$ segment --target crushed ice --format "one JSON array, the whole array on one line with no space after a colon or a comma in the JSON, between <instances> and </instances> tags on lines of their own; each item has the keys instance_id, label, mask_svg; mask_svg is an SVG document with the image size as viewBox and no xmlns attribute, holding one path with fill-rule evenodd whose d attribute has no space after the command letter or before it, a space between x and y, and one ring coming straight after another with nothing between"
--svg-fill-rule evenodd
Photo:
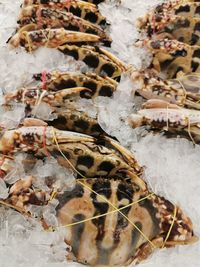
<instances>
[{"instance_id":1,"label":"crushed ice","mask_svg":"<svg viewBox=\"0 0 200 267\"><path fill-rule=\"evenodd\" d=\"M33 116L37 118L45 121L50 121L56 119L57 117L54 113L53 115L53 110L50 105L49 105L46 103L43 102L39 104L34 107L31 113L32 113Z\"/></svg>"},{"instance_id":2,"label":"crushed ice","mask_svg":"<svg viewBox=\"0 0 200 267\"><path fill-rule=\"evenodd\" d=\"M22 266L38 266L36 267L50 266L49 264L57 263L67 267L66 260L67 250L69 249L64 241L64 237L65 229L61 229L54 232L45 232L40 224L34 220L28 219L16 212L12 210L5 210L2 206L0 209L0 250L1 266L7 266L11 267Z\"/></svg>"},{"instance_id":3,"label":"crushed ice","mask_svg":"<svg viewBox=\"0 0 200 267\"><path fill-rule=\"evenodd\" d=\"M50 193L54 190L62 192L66 190L72 190L75 183L75 178L72 171L65 169L58 164L56 159L52 158L48 158L44 161L38 160L36 161L24 154L17 154L12 163L12 171L5 176L4 179L0 179L0 200L6 199L9 195L9 190L7 184L13 185L18 180L27 180L33 177L34 173L33 186L34 188L46 191L47 197L49 191L49 200L47 206L28 205L27 210L32 214L33 218L38 218L38 221L30 219L30 217L22 215L15 211L10 209L5 209L3 204L0 208L0 256L4 266L9 266L13 267L18 266L46 266L46 264L61 263L65 266L67 266L66 259L67 253L71 248L67 246L64 240L67 229L60 227L56 215L56 208L59 203L57 199L50 199ZM42 217L47 225L56 227L55 232L45 232L39 221ZM38 264L34 265L31 258ZM25 162L26 166L21 162Z\"/></svg>"},{"instance_id":4,"label":"crushed ice","mask_svg":"<svg viewBox=\"0 0 200 267\"><path fill-rule=\"evenodd\" d=\"M9 129L13 129L19 126L20 122L22 121L25 116L25 105L21 104L15 104L9 109L11 110L5 111L6 110L2 107L0 107L0 125L2 128Z\"/></svg>"},{"instance_id":5,"label":"crushed ice","mask_svg":"<svg viewBox=\"0 0 200 267\"><path fill-rule=\"evenodd\" d=\"M50 181L54 190L58 190L61 191L61 189L65 191L66 190L72 190L75 184L75 178L73 173L71 170L60 166L55 158L51 157L50 158L46 158L44 162L42 160L38 160L34 167L31 171L30 174L37 177L35 184L37 187L47 191L48 193L49 189L47 185L48 183L47 179L48 180L52 179L54 180Z\"/></svg>"}]
</instances>

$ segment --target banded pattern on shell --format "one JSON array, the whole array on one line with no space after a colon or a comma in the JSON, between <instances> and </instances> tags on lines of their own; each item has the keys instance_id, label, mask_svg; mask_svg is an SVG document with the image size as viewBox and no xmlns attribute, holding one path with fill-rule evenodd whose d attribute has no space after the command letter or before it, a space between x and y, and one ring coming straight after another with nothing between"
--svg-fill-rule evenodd
<instances>
[{"instance_id":1,"label":"banded pattern on shell","mask_svg":"<svg viewBox=\"0 0 200 267\"><path fill-rule=\"evenodd\" d=\"M111 40L100 26L96 25L74 15L68 12L61 11L39 6L40 5L30 6L24 9L21 15L18 20L18 23L21 29L29 27L28 24L35 30L50 28L63 28L67 30L82 32L99 36L101 41L110 46Z\"/></svg>"},{"instance_id":2,"label":"banded pattern on shell","mask_svg":"<svg viewBox=\"0 0 200 267\"><path fill-rule=\"evenodd\" d=\"M199 125L200 119L200 113L199 111L180 108L177 106L161 100L148 100L144 105L144 109L139 110L136 114L132 114L129 119L131 126L135 128L143 126L154 131L162 131L166 134L170 136L171 135L178 135L187 138L196 144L200 143L200 129Z\"/></svg>"},{"instance_id":3,"label":"banded pattern on shell","mask_svg":"<svg viewBox=\"0 0 200 267\"><path fill-rule=\"evenodd\" d=\"M159 5L153 10L146 14L147 15L138 19L138 27L142 30L148 31L147 32L148 36L150 37L158 31L162 29L166 25L170 22L171 18L173 18L177 16L179 17L191 19L189 18L199 18L200 16L200 3L197 1L177 0L179 1L168 1L163 3Z\"/></svg>"},{"instance_id":4,"label":"banded pattern on shell","mask_svg":"<svg viewBox=\"0 0 200 267\"><path fill-rule=\"evenodd\" d=\"M85 46L85 45L78 47L80 46L72 45L63 45L58 48L58 50L65 54L73 57L74 59L83 61L83 62L91 68L98 74L105 75L105 73L108 77L115 78L120 77L122 73L123 72L127 70L127 66L118 59L104 49L100 48L96 46Z\"/></svg>"},{"instance_id":5,"label":"banded pattern on shell","mask_svg":"<svg viewBox=\"0 0 200 267\"><path fill-rule=\"evenodd\" d=\"M200 18L191 18L179 17L175 17L170 19L169 23L168 23L160 30L156 33L156 39L164 39L166 38L171 39L175 39L181 42L191 45L200 45L200 33L199 35L200 27Z\"/></svg>"},{"instance_id":6,"label":"banded pattern on shell","mask_svg":"<svg viewBox=\"0 0 200 267\"><path fill-rule=\"evenodd\" d=\"M100 39L99 36L93 35L94 34L83 33L72 31L68 31L63 28L55 29L51 29L47 28L49 29L35 30L27 31L23 29L15 34L9 41L9 44L13 47L17 47L20 45L24 47L28 52L31 52L35 50L39 47L44 46L51 48L56 48L61 45L65 43L82 43L99 42ZM32 28L32 26L29 27Z\"/></svg>"},{"instance_id":7,"label":"banded pattern on shell","mask_svg":"<svg viewBox=\"0 0 200 267\"><path fill-rule=\"evenodd\" d=\"M67 2L63 0L56 1L52 0L47 1L33 0L27 0L22 7L22 10L18 22L20 26L18 30L8 41L11 47L23 46L28 52L31 52L42 46L45 46L51 48L55 48L67 55L73 56L77 60L81 60L98 74L106 75L112 78L116 78L120 79L121 73L127 70L127 66L113 55L102 48L97 47L97 44L102 42L106 46L110 46L111 40L102 27L94 24L94 21L88 21L85 16L86 10L93 16L98 9L97 6L91 3L87 3L83 1L78 1L74 0ZM83 10L84 15L71 11L72 6L73 7ZM87 45L95 45L95 47L89 46ZM98 18L96 18L97 23Z\"/></svg>"},{"instance_id":8,"label":"banded pattern on shell","mask_svg":"<svg viewBox=\"0 0 200 267\"><path fill-rule=\"evenodd\" d=\"M38 0L25 0L23 6L24 7L35 5L43 5L43 6L52 8L58 10L64 10L84 19L90 21L91 23L98 24L104 26L106 25L106 17L102 16L95 4L89 3L87 3L84 1L70 0L70 3L68 3L64 0L44 0L46 1Z\"/></svg>"},{"instance_id":9,"label":"banded pattern on shell","mask_svg":"<svg viewBox=\"0 0 200 267\"><path fill-rule=\"evenodd\" d=\"M118 83L114 80L108 77L105 77L99 76L94 73L82 73L64 72L54 71L50 73L46 73L45 89L48 90L56 91L69 88L82 87L84 87L90 89L89 91L81 91L80 94L81 97L86 98L94 97L99 96L105 96L109 97L113 95L113 93L117 88ZM42 83L42 74L35 74L33 78L37 81L41 81Z\"/></svg>"},{"instance_id":10,"label":"banded pattern on shell","mask_svg":"<svg viewBox=\"0 0 200 267\"><path fill-rule=\"evenodd\" d=\"M199 73L199 68L200 56L199 58L200 47L196 45L192 46L173 40L163 39L165 40L151 40L146 43L147 47L152 51L153 55L152 67L156 69L159 72L163 72L169 80L170 79L177 78L186 74L195 73Z\"/></svg>"},{"instance_id":11,"label":"banded pattern on shell","mask_svg":"<svg viewBox=\"0 0 200 267\"><path fill-rule=\"evenodd\" d=\"M138 86L138 89L136 89L136 94L142 96L145 100L153 99L157 99L166 101L170 103L175 104L181 107L185 107L187 108L199 110L200 108L199 102L200 98L200 93L199 95L200 89L199 85L200 77L197 75L191 75L193 74L183 76L178 79L174 79L166 80L158 76L156 72L149 69L139 72L137 71L132 72L132 78L133 82L137 82Z\"/></svg>"},{"instance_id":12,"label":"banded pattern on shell","mask_svg":"<svg viewBox=\"0 0 200 267\"><path fill-rule=\"evenodd\" d=\"M143 46L147 48L152 54L153 58L149 68L153 68L155 71L148 70L143 73L133 74L133 79L140 79L140 88L136 91L139 95L148 100L137 114L133 114L130 119L133 127L144 126L157 131L161 130L178 135L186 136L196 143L199 143L199 84L199 65L200 61L199 32L199 24L200 1L177 0L165 2L159 5L153 10L148 13L145 17L139 19L138 23L140 29L145 31L149 38L143 41ZM191 110L183 109L190 108Z\"/></svg>"},{"instance_id":13,"label":"banded pattern on shell","mask_svg":"<svg viewBox=\"0 0 200 267\"><path fill-rule=\"evenodd\" d=\"M66 236L67 243L71 245L73 257L79 262L96 266L114 266L131 264L131 262L138 263L146 258L154 249L162 246L170 227L170 220L166 220L167 217L172 219L175 206L163 198L154 195L149 198L150 193L141 191L138 187L133 184L129 184L123 181L102 179L102 180L91 179L93 180L86 180L81 184L77 184L73 192L66 192L58 196L59 204L57 208L57 215L61 225L68 225L110 212L108 215L94 219L69 227L69 232ZM190 220L182 214L182 211L178 208L177 216L171 233L168 240L169 244L181 240L183 235L185 240L189 241L193 235ZM115 208L123 210L114 212L113 204ZM88 187L95 191L97 194L90 191Z\"/></svg>"},{"instance_id":14,"label":"banded pattern on shell","mask_svg":"<svg viewBox=\"0 0 200 267\"><path fill-rule=\"evenodd\" d=\"M39 127L22 127L17 129L4 132L0 140L0 153L11 155L17 152L23 152L30 153L37 156L45 156L49 153L53 156L60 159L62 163L68 167L70 167L69 163L82 175L86 177L118 176L129 177L129 173L134 174L130 178L137 178L137 175L141 174L141 167L140 167L132 154L118 143L107 137L101 140L96 139L90 136L71 132L57 130L51 127L38 126ZM61 160L63 158L62 153L68 160ZM141 179L141 184L145 184Z\"/></svg>"},{"instance_id":15,"label":"banded pattern on shell","mask_svg":"<svg viewBox=\"0 0 200 267\"><path fill-rule=\"evenodd\" d=\"M72 249L68 255L68 259L72 259L84 264L88 264L92 266L110 266L127 265L132 262L138 263L148 257L154 249L164 246L169 247L179 243L193 242L195 239L192 229L192 224L189 218L184 214L180 208L174 205L165 199L147 191L145 192L136 184L114 179L94 179L78 180L75 187L72 191L59 192L56 197L59 203L56 209L56 213L59 223L58 227L64 227L66 231L65 239L67 243L71 245ZM34 178L29 178L26 183L22 180L17 181L10 189L9 197L6 202L19 208L23 208L25 212L30 204L42 206L47 204L50 197L48 193L35 189L31 189ZM43 225L47 228L51 227L43 218ZM16 197L21 190L21 198Z\"/></svg>"},{"instance_id":16,"label":"banded pattern on shell","mask_svg":"<svg viewBox=\"0 0 200 267\"><path fill-rule=\"evenodd\" d=\"M62 130L68 130L97 136L101 134L105 134L104 132L98 123L97 116L92 116L80 110L79 104L77 102L83 98L90 99L98 96L111 97L117 88L118 83L114 80L108 77L102 77L92 73L86 73L64 72L55 71L48 73L43 73L35 74L32 81L27 88L22 88L4 95L4 110L10 110L16 103L25 104L26 117L38 118L40 114L38 111L42 105L46 105L51 110L52 116L45 121L50 125Z\"/></svg>"},{"instance_id":17,"label":"banded pattern on shell","mask_svg":"<svg viewBox=\"0 0 200 267\"><path fill-rule=\"evenodd\" d=\"M85 113L80 111L72 110L74 109L68 110L63 110L63 108L56 108L55 113L56 115L57 113L57 118L51 121L47 121L48 125L56 128L60 130L64 130L73 131L90 135L97 137L104 134L104 132L100 125L98 123L97 118L93 118L89 116Z\"/></svg>"}]
</instances>

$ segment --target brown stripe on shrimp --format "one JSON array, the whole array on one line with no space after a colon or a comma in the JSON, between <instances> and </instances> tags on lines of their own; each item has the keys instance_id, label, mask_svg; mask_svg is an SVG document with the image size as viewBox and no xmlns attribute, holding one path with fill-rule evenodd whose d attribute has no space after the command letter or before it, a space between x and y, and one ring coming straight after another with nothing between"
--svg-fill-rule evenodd
<instances>
[{"instance_id":1,"label":"brown stripe on shrimp","mask_svg":"<svg viewBox=\"0 0 200 267\"><path fill-rule=\"evenodd\" d=\"M163 39L167 38L170 39L175 39L181 42L191 45L200 45L200 18L191 18L179 17L175 17L170 19L169 23L166 24L163 28L156 33L156 38Z\"/></svg>"},{"instance_id":2,"label":"brown stripe on shrimp","mask_svg":"<svg viewBox=\"0 0 200 267\"><path fill-rule=\"evenodd\" d=\"M86 177L104 176L106 175L110 177L114 175L128 176L129 178L139 182L145 189L146 187L145 183L136 175L142 173L140 167L132 154L126 152L126 149L107 140L106 142L99 144L97 139L87 135L68 131L61 131L51 127L33 126L35 127L23 127L13 130L4 131L0 139L0 151L5 154L12 154L18 152L27 152L36 155L46 156L47 154L51 154L62 161L63 155L69 160L64 160L65 165L69 166L69 162L73 168ZM131 172L130 176L128 172Z\"/></svg>"},{"instance_id":3,"label":"brown stripe on shrimp","mask_svg":"<svg viewBox=\"0 0 200 267\"><path fill-rule=\"evenodd\" d=\"M156 72L151 69L146 69L148 70L137 72L139 71L133 71L131 75L132 82L137 84L136 94L141 96L146 99L158 99L166 101L177 105L183 107L191 108L196 109L200 109L200 85L199 87L200 82L200 78L198 74L193 74L185 75L177 79L173 79L167 80L160 78Z\"/></svg>"},{"instance_id":4,"label":"brown stripe on shrimp","mask_svg":"<svg viewBox=\"0 0 200 267\"><path fill-rule=\"evenodd\" d=\"M46 89L52 91L56 91L68 88L77 87L84 87L90 89L84 91L84 90L80 92L80 97L87 98L92 98L98 96L103 96L108 97L112 96L114 91L117 89L118 83L114 80L108 77L103 77L99 76L94 73L85 73L66 72L54 71L46 74ZM42 81L42 74L35 74L33 78L38 81Z\"/></svg>"},{"instance_id":5,"label":"brown stripe on shrimp","mask_svg":"<svg viewBox=\"0 0 200 267\"><path fill-rule=\"evenodd\" d=\"M40 0L25 0L23 6L24 7L35 5L40 5L46 7L52 8L58 10L66 11L69 12L90 22L105 27L106 23L106 19L99 11L96 5L82 1L72 0L68 1L64 0L44 0L46 1Z\"/></svg>"},{"instance_id":6,"label":"brown stripe on shrimp","mask_svg":"<svg viewBox=\"0 0 200 267\"><path fill-rule=\"evenodd\" d=\"M178 107L177 105L168 103L168 102L161 100L156 99L153 99L149 100L143 104L143 109L139 110L137 114L142 116L145 122L146 122L150 124L155 122L156 123L160 123L171 124L180 125L185 128L188 124L188 120L190 120L192 124L193 123L200 118L200 112L198 111L190 110Z\"/></svg>"},{"instance_id":7,"label":"brown stripe on shrimp","mask_svg":"<svg viewBox=\"0 0 200 267\"><path fill-rule=\"evenodd\" d=\"M63 108L56 108L54 112L55 115L56 113L57 118L48 122L48 125L56 128L60 130L67 130L71 131L78 132L94 136L98 136L104 133L103 129L101 127L98 123L97 118L93 118L89 116L85 113L80 111L68 109L63 110Z\"/></svg>"},{"instance_id":8,"label":"brown stripe on shrimp","mask_svg":"<svg viewBox=\"0 0 200 267\"><path fill-rule=\"evenodd\" d=\"M22 27L22 29L9 39L8 42L10 46L15 48L19 46L23 47L29 52L33 51L42 46L44 46L50 48L56 48L65 43L84 43L91 42L95 43L100 41L100 37L96 35L78 32L72 31L68 31L63 28L57 29L49 29L35 30L27 31L24 27L24 30ZM29 26L35 28L34 24Z\"/></svg>"},{"instance_id":9,"label":"brown stripe on shrimp","mask_svg":"<svg viewBox=\"0 0 200 267\"><path fill-rule=\"evenodd\" d=\"M168 133L175 135L180 135L189 139L194 143L199 143L200 139L200 131L199 127L200 117L200 110L192 110L181 108L173 104L170 104L164 101L152 99L148 101L143 105L144 109L140 110L135 114L133 114L129 117L129 121L133 128L136 128L142 126L149 126L153 130L163 130Z\"/></svg>"},{"instance_id":10,"label":"brown stripe on shrimp","mask_svg":"<svg viewBox=\"0 0 200 267\"><path fill-rule=\"evenodd\" d=\"M151 66L157 70L157 71L162 72L166 75L166 78L177 78L182 76L185 74L196 73L200 73L200 46L195 45L191 46L175 40L162 39L164 40L153 40L145 41L145 46L146 44L148 48L153 54L153 58Z\"/></svg>"},{"instance_id":11,"label":"brown stripe on shrimp","mask_svg":"<svg viewBox=\"0 0 200 267\"><path fill-rule=\"evenodd\" d=\"M170 16L168 16L168 12L176 6L177 6L180 1L178 0L176 1L168 1L166 4L165 2L160 4L153 9L148 12L144 17L140 17L138 20L138 27L141 29L145 29L150 37L160 26L163 27L168 20L169 22Z\"/></svg>"},{"instance_id":12,"label":"brown stripe on shrimp","mask_svg":"<svg viewBox=\"0 0 200 267\"><path fill-rule=\"evenodd\" d=\"M181 111L181 110L176 109L158 108L156 109L144 109L139 111L138 113L144 117L145 121L148 121L148 124L157 125L157 124L161 125L161 127L167 128L170 126L172 126L177 127L175 126L187 127L188 123L187 118Z\"/></svg>"},{"instance_id":13,"label":"brown stripe on shrimp","mask_svg":"<svg viewBox=\"0 0 200 267\"><path fill-rule=\"evenodd\" d=\"M76 87L76 88L65 89L54 92L49 92L41 90L35 89L24 89L23 97L19 99L18 94L19 96L19 91L16 93L11 93L5 96L6 99L5 104L7 108L16 102L25 104L26 116L37 118L40 114L39 112L37 115L37 111L41 104L45 103L49 106L55 119L51 118L47 119L45 125L53 126L58 129L63 130L68 130L96 136L104 133L103 129L99 126L97 118L89 117L85 112L79 111L76 108L76 100L78 99L80 91L87 91L87 88L80 88ZM28 126L33 126L33 120L31 117L31 122L29 124L30 118L22 124ZM36 120L36 126L40 126Z\"/></svg>"},{"instance_id":14,"label":"brown stripe on shrimp","mask_svg":"<svg viewBox=\"0 0 200 267\"><path fill-rule=\"evenodd\" d=\"M105 1L106 0L84 0L84 1L95 4L96 5L97 5Z\"/></svg>"},{"instance_id":15,"label":"brown stripe on shrimp","mask_svg":"<svg viewBox=\"0 0 200 267\"><path fill-rule=\"evenodd\" d=\"M177 81L173 80L165 80L159 77L157 73L157 72L150 70L152 69L148 69L144 71L133 71L131 75L132 82L137 84L136 93L146 99L159 99L182 106L185 105L186 99L186 89L182 88L181 84Z\"/></svg>"},{"instance_id":16,"label":"brown stripe on shrimp","mask_svg":"<svg viewBox=\"0 0 200 267\"><path fill-rule=\"evenodd\" d=\"M54 116L54 120L52 116L48 119L46 119L46 125L53 126L58 129L63 130L68 130L97 136L104 133L103 129L99 126L97 118L92 117L84 112L77 110L76 102L80 97L80 92L90 91L89 89L82 87L76 87L74 88L64 89L57 91L47 91L40 89L35 88L30 89L26 88L20 89L16 92L8 93L5 97L5 102L4 106L7 110L15 103L23 103L25 106L26 116L29 117L40 118L41 114L36 112L40 109L41 105L44 104L48 105L49 111ZM26 126L31 126L31 124L29 125L26 121ZM40 126L37 121L36 120L36 125ZM31 121L32 124L32 118Z\"/></svg>"},{"instance_id":17,"label":"brown stripe on shrimp","mask_svg":"<svg viewBox=\"0 0 200 267\"><path fill-rule=\"evenodd\" d=\"M38 87L34 87L36 88L25 88L19 89L16 91L9 93L4 96L5 102L4 107L8 107L13 105L15 103L22 103L26 105L26 110L29 114L34 108L42 103L44 103L48 104L51 108L58 107L63 107L69 106L69 108L74 105L72 104L74 103L70 104L69 100L73 100L77 99L82 91L87 91L90 89L83 87L79 87L64 89L57 91L48 91Z\"/></svg>"},{"instance_id":18,"label":"brown stripe on shrimp","mask_svg":"<svg viewBox=\"0 0 200 267\"><path fill-rule=\"evenodd\" d=\"M60 28L62 27L67 30L78 31L96 35L98 35L102 41L103 42L108 45L110 45L111 41L111 40L106 34L104 30L99 26L91 23L68 12L61 11L48 8L39 6L40 5L36 5L32 6L28 6L27 8L23 9L21 15L18 20L18 22L20 26L20 28L28 24L35 24L35 30L50 28Z\"/></svg>"},{"instance_id":19,"label":"brown stripe on shrimp","mask_svg":"<svg viewBox=\"0 0 200 267\"><path fill-rule=\"evenodd\" d=\"M170 23L171 19L175 16L181 16L185 18L194 18L194 17L198 18L200 15L200 4L199 2L187 1L183 0L185 1L170 1L160 4L154 9L147 13L145 16L138 19L138 26L140 29L144 29L147 33L150 38L154 33L164 28L166 24Z\"/></svg>"},{"instance_id":20,"label":"brown stripe on shrimp","mask_svg":"<svg viewBox=\"0 0 200 267\"><path fill-rule=\"evenodd\" d=\"M105 74L110 77L112 78L116 78L120 76L121 76L122 72L126 71L127 70L127 66L113 55L104 49L100 48L96 46L95 47L89 46L79 46L81 47L74 45L63 45L58 48L61 52L67 55L71 56L77 60L81 60L82 61L91 68L95 70L95 73L100 74Z\"/></svg>"}]
</instances>

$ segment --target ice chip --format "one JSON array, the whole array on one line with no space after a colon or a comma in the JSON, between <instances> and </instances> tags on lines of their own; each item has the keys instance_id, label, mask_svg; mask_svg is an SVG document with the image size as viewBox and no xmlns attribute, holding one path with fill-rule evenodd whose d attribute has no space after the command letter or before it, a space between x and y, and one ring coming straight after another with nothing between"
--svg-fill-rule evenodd
<instances>
[{"instance_id":1,"label":"ice chip","mask_svg":"<svg viewBox=\"0 0 200 267\"><path fill-rule=\"evenodd\" d=\"M7 198L9 194L8 193L8 189L3 179L0 179L0 199L6 199Z\"/></svg>"},{"instance_id":2,"label":"ice chip","mask_svg":"<svg viewBox=\"0 0 200 267\"><path fill-rule=\"evenodd\" d=\"M33 108L32 113L36 118L46 121L53 120L57 117L55 116L57 115L53 114L53 110L50 105L47 104L43 102L37 105Z\"/></svg>"}]
</instances>

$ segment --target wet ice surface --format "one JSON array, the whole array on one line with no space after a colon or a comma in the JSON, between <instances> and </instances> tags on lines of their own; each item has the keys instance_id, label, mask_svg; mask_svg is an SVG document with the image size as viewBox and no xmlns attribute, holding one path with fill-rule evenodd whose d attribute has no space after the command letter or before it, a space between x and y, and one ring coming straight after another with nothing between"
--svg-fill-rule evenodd
<instances>
[{"instance_id":1,"label":"wet ice surface","mask_svg":"<svg viewBox=\"0 0 200 267\"><path fill-rule=\"evenodd\" d=\"M199 198L200 186L200 168L199 164L200 152L199 146L194 147L191 142L183 139L167 139L159 135L155 136L151 135L138 138L137 132L132 130L128 124L127 119L128 115L134 111L134 97L133 92L136 85L124 75L117 91L111 99L100 98L95 101L95 106L98 106L99 115L98 119L103 129L113 136L117 137L121 144L131 149L145 169L145 178L155 193L163 195L173 202L179 204L191 218L194 224L195 233L200 236L200 228L199 224L200 218ZM43 231L39 223L28 220L13 210L6 211L1 206L0 215L0 266L18 267L31 266L47 267L80 266L79 264L65 262L66 245L63 239L63 232L47 233ZM11 52L6 45L6 41L14 31L21 1L0 0L0 56L1 60L0 69L0 88L8 91L24 85L29 81L34 73L59 68L72 71L84 68L84 64L78 63L71 58L66 59L64 55L55 50L45 48L41 48L32 54L28 54L21 48ZM148 64L150 58L143 51L133 46L133 43L140 37L134 25L136 18L144 14L148 8L161 2L157 0L146 1L136 0L122 0L120 5L111 0L100 5L101 10L111 23L110 32L113 42L111 51L128 64L132 64L138 68ZM140 265L147 267L181 267L185 266L194 267L199 266L200 244L196 244L169 249L159 250L145 262ZM95 117L96 113L95 108L90 107L91 103L83 100L78 105L83 105L82 109ZM49 166L55 163L47 161L35 171L41 169L40 178L44 177L45 163L48 171L53 171ZM56 224L56 222L50 207L44 215ZM0 187L0 197L5 198L8 192L1 182ZM19 108L15 118L15 122L23 118L23 109ZM10 119L13 114L6 114L7 115ZM10 122L12 127L12 120L3 120ZM42 182L38 186L45 186ZM11 179L10 183L15 182Z\"/></svg>"},{"instance_id":2,"label":"wet ice surface","mask_svg":"<svg viewBox=\"0 0 200 267\"><path fill-rule=\"evenodd\" d=\"M21 0L12 1L6 0L0 0L0 40L1 76L1 81L0 88L4 88L4 90L13 90L19 87L19 86L26 85L31 78L33 74L40 72L43 70L47 71L61 66L65 70L75 70L80 69L85 65L76 62L71 58L66 59L66 57L61 53L54 49L40 48L32 54L27 54L23 48L19 48L16 50L9 50L6 43L10 36L15 33L17 18L19 14L20 10Z\"/></svg>"},{"instance_id":3,"label":"wet ice surface","mask_svg":"<svg viewBox=\"0 0 200 267\"><path fill-rule=\"evenodd\" d=\"M149 135L137 142L139 143L132 144L132 150L135 154L141 164L145 166L145 178L155 193L162 195L174 203L178 203L192 220L194 226L194 230L197 236L200 236L200 227L199 223L200 217L199 195L200 189L200 168L199 164L200 150L199 146L194 147L193 143L183 139L168 139L160 135L152 136L154 135ZM185 266L195 267L199 265L200 245L199 242L195 244L186 246L178 246L175 248L162 250L157 252L145 263L140 265L146 267L157 266L161 267L176 266L180 267Z\"/></svg>"},{"instance_id":4,"label":"wet ice surface","mask_svg":"<svg viewBox=\"0 0 200 267\"><path fill-rule=\"evenodd\" d=\"M0 266L12 266L10 267L19 266L46 266L47 262L54 263L58 262L63 263L65 262L65 258L67 246L64 242L63 237L63 229L59 231L51 232L46 232L42 229L41 225L33 220L28 220L18 213L12 210L5 211L1 206L0 211L0 223L1 227L0 232L0 257L1 259Z\"/></svg>"},{"instance_id":5,"label":"wet ice surface","mask_svg":"<svg viewBox=\"0 0 200 267\"><path fill-rule=\"evenodd\" d=\"M11 209L5 210L4 206L0 205L0 257L1 259L0 266L9 266L13 267L18 266L47 266L46 263L55 264L59 263L67 266L66 259L67 252L69 248L64 241L67 229L60 227L56 215L56 211L55 209L59 203L57 199L50 199L50 197L52 190L63 192L65 190L73 190L75 183L75 178L71 170L67 170L60 166L54 158L47 158L43 161L39 160L30 164L33 164L32 168L24 168L22 162L29 160L30 163L32 158L28 158L26 154L18 154L12 163L13 169L4 179L0 179L0 200L6 199L9 193L4 181L11 185L20 179L27 181L33 178L32 188L44 190L48 199L48 204L44 206L28 205L25 211L30 213L34 219L32 219L27 215L21 215L17 212ZM40 222L41 215L44 219L46 224L55 227L56 231L44 231L44 230ZM48 186L51 181L51 188Z\"/></svg>"}]
</instances>

